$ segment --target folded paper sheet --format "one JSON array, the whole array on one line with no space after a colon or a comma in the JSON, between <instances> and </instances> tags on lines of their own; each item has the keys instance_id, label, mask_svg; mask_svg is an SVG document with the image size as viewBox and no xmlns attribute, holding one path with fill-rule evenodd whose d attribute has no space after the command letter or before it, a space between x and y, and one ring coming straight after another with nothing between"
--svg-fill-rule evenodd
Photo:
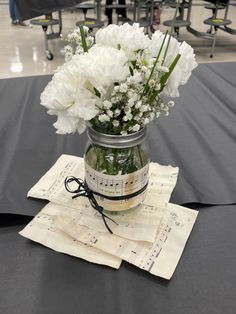
<instances>
[{"instance_id":1,"label":"folded paper sheet","mask_svg":"<svg viewBox=\"0 0 236 314\"><path fill-rule=\"evenodd\" d=\"M163 203L163 209L169 200L177 180L178 172L178 168L174 168L170 166L161 166L155 163L150 163L150 170L149 184L144 204L140 206L132 211L123 212L118 215L111 216L119 225L109 222L109 224L114 234L132 240L154 242L157 229L163 214L156 207L156 203ZM27 196L50 200L54 203L77 209L77 218L80 224L102 232L106 231L100 214L91 207L88 200L82 197L73 199L71 194L65 190L64 181L67 176L72 176L84 178L84 168L83 159L78 157L67 155L62 155L55 164L39 181L29 192Z\"/></svg>"},{"instance_id":2,"label":"folded paper sheet","mask_svg":"<svg viewBox=\"0 0 236 314\"><path fill-rule=\"evenodd\" d=\"M43 208L39 214L20 232L21 235L61 252L76 256L95 263L107 265L118 269L122 259L152 274L168 279L172 276L178 263L199 212L183 207L168 203L177 180L178 169L170 166L161 166L155 163L150 163L149 182L147 193L144 204L132 210L110 215L118 224L108 221L113 233L109 233L104 225L100 214L92 208L88 200L82 197L73 200L71 194L65 190L64 181L67 176L72 176L84 178L84 167L82 158L66 155L62 155L55 164L39 181L29 192L28 196L52 201Z\"/></svg>"},{"instance_id":3,"label":"folded paper sheet","mask_svg":"<svg viewBox=\"0 0 236 314\"><path fill-rule=\"evenodd\" d=\"M171 278L179 261L186 243L199 212L169 203L159 226L154 243L128 240L106 232L100 232L86 227L79 224L73 209L66 208L60 205L49 203L42 210L25 228L20 234L33 240L59 251L83 258L94 263L104 264L118 269L119 262L123 259L132 264L154 275L167 279ZM66 239L66 245L69 240L69 246L62 248ZM156 206L162 213L164 208ZM61 233L57 230L60 229Z\"/></svg>"},{"instance_id":4,"label":"folded paper sheet","mask_svg":"<svg viewBox=\"0 0 236 314\"><path fill-rule=\"evenodd\" d=\"M166 279L170 279L174 272L196 219L198 212L194 210L189 209L169 203L157 232L155 240L152 244L145 242L128 240L108 233L103 233L83 227L77 223L76 218L67 214L65 217L62 213L63 209L61 206L61 215L54 217L56 226L74 238L88 245L95 247L120 258L121 258L130 263L155 275L162 277ZM51 210L55 208L59 209L59 205L50 204ZM160 207L161 213L163 209Z\"/></svg>"},{"instance_id":5,"label":"folded paper sheet","mask_svg":"<svg viewBox=\"0 0 236 314\"><path fill-rule=\"evenodd\" d=\"M29 239L44 245L56 251L77 257L87 260L87 261L112 267L118 269L122 261L120 258L111 255L93 247L92 246L78 241L62 231L58 229L55 225L52 215L56 215L61 214L61 210L56 210L56 208L51 211L49 210L41 211L19 234Z\"/></svg>"}]
</instances>

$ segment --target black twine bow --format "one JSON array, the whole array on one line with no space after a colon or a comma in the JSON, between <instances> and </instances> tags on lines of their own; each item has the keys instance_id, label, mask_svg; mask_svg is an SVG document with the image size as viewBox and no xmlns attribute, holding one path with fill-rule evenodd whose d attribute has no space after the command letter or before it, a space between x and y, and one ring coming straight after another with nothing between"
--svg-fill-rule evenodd
<instances>
[{"instance_id":1,"label":"black twine bow","mask_svg":"<svg viewBox=\"0 0 236 314\"><path fill-rule=\"evenodd\" d=\"M79 178L77 178L72 176L70 177L66 177L64 183L65 187L68 192L76 194L71 198L74 199L81 196L88 198L91 205L91 206L101 214L103 221L108 231L112 234L113 234L112 230L110 228L107 223L106 219L108 219L118 225L115 221L106 215L105 215L103 211L103 207L98 204L97 201L94 196L94 192L89 188L86 182ZM79 186L75 189L73 191L69 186L72 182L76 182Z\"/></svg>"}]
</instances>

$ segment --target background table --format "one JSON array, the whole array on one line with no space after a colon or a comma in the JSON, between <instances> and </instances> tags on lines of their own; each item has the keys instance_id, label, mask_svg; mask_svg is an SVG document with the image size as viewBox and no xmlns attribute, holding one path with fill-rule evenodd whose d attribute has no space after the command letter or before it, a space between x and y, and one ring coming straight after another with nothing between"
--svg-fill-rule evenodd
<instances>
[{"instance_id":1,"label":"background table","mask_svg":"<svg viewBox=\"0 0 236 314\"><path fill-rule=\"evenodd\" d=\"M22 19L25 20L29 19L53 12L58 10L62 10L67 8L71 8L84 1L85 0L32 0L15 0L20 13Z\"/></svg>"},{"instance_id":2,"label":"background table","mask_svg":"<svg viewBox=\"0 0 236 314\"><path fill-rule=\"evenodd\" d=\"M41 209L46 202L26 198L27 191L50 167L62 153L82 156L87 134L61 136L56 134L52 125L56 118L46 114L45 108L39 105L39 95L51 77L45 76L0 80L0 255L0 313L8 314L23 313L64 313L68 314L77 313L130 313L166 313L192 314L207 313L234 313L236 306L236 252L236 204L235 182L236 174L235 122L236 100L235 63L201 64L195 71L187 85L180 89L181 97L176 100L176 104L169 117L162 117L149 127L148 134L152 161L180 166L180 175L171 201L197 208L200 213L182 257L170 282L151 275L124 262L118 271L55 252L47 248L19 236L17 232Z\"/></svg>"}]
</instances>

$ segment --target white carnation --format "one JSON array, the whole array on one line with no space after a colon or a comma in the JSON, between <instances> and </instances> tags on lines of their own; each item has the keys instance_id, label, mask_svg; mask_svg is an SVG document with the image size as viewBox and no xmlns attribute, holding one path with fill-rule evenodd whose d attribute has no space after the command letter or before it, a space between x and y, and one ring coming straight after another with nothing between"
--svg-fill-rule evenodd
<instances>
[{"instance_id":1,"label":"white carnation","mask_svg":"<svg viewBox=\"0 0 236 314\"><path fill-rule=\"evenodd\" d=\"M166 86L164 90L164 93L168 95L168 96L175 97L179 96L178 86L183 85L188 81L193 69L197 67L197 63L195 59L195 55L192 47L185 42L183 42L179 47L179 52L181 56L176 66L171 74L169 78Z\"/></svg>"},{"instance_id":2,"label":"white carnation","mask_svg":"<svg viewBox=\"0 0 236 314\"><path fill-rule=\"evenodd\" d=\"M55 126L61 134L72 133L78 130L80 133L83 128L78 126L76 122L80 121L79 125L85 125L85 121L89 121L98 114L98 109L96 106L97 98L94 88L101 92L105 93L107 89L112 87L115 82L121 82L125 80L129 72L127 64L127 58L123 52L110 47L102 47L94 46L86 54L74 56L71 60L58 69L52 80L41 95L41 104L50 110L50 114L54 114L58 116L58 120ZM73 121L70 128L63 126L67 116L68 120ZM59 119L62 115L63 119Z\"/></svg>"},{"instance_id":3,"label":"white carnation","mask_svg":"<svg viewBox=\"0 0 236 314\"><path fill-rule=\"evenodd\" d=\"M89 52L81 56L78 60L82 69L83 74L91 84L99 90L99 88L103 88L107 90L108 87L112 87L115 82L120 82L125 81L129 73L129 68L127 62L128 61L123 51L118 50L111 47L105 47L94 45L89 51Z\"/></svg>"},{"instance_id":4,"label":"white carnation","mask_svg":"<svg viewBox=\"0 0 236 314\"><path fill-rule=\"evenodd\" d=\"M84 128L85 122L93 118L98 112L96 105L96 96L87 89L85 82L81 77L80 68L75 65L74 56L72 60L60 67L53 77L52 81L47 85L41 96L41 104L47 108L50 114L54 114L58 116L58 120L54 126L57 128L57 132L61 134L72 133L76 131L81 132ZM66 121L71 121L71 127L65 127ZM79 122L79 125L75 122ZM83 127L79 126L83 125Z\"/></svg>"},{"instance_id":5,"label":"white carnation","mask_svg":"<svg viewBox=\"0 0 236 314\"><path fill-rule=\"evenodd\" d=\"M104 46L108 46L124 50L128 58L132 60L134 57L134 52L146 49L150 45L150 41L147 35L144 34L144 29L142 28L136 23L132 25L126 23L122 25L116 25L112 24L103 29L99 29L96 33L95 37L96 43Z\"/></svg>"},{"instance_id":6,"label":"white carnation","mask_svg":"<svg viewBox=\"0 0 236 314\"><path fill-rule=\"evenodd\" d=\"M76 129L80 134L84 132L86 128L86 124L84 119L77 118L68 116L66 113L67 112L60 112L57 114L58 118L57 121L53 124L56 129L57 129L56 133L59 134L67 134L74 133Z\"/></svg>"},{"instance_id":7,"label":"white carnation","mask_svg":"<svg viewBox=\"0 0 236 314\"><path fill-rule=\"evenodd\" d=\"M168 48L164 63L163 65L168 67L174 59L179 52L179 42L173 37L171 37ZM152 57L156 57L159 53L162 43L164 39L164 35L161 31L157 30L152 36L151 42L149 48L151 52ZM158 60L162 61L163 58L165 53L168 41L170 35L167 35L165 42Z\"/></svg>"},{"instance_id":8,"label":"white carnation","mask_svg":"<svg viewBox=\"0 0 236 314\"><path fill-rule=\"evenodd\" d=\"M192 71L197 65L192 47L185 42L184 41L181 45L175 38L171 37L169 45L163 66L165 66L162 69L159 67L163 72L168 72L168 68L174 60L177 55L181 53L181 56L169 78L166 87L164 88L164 92L167 96L174 97L179 96L178 87L186 83L190 76ZM159 52L162 42L164 38L164 33L157 31L152 35L152 39L149 48L153 57L156 57ZM168 36L167 35L159 60L162 60L165 52L168 40Z\"/></svg>"}]
</instances>

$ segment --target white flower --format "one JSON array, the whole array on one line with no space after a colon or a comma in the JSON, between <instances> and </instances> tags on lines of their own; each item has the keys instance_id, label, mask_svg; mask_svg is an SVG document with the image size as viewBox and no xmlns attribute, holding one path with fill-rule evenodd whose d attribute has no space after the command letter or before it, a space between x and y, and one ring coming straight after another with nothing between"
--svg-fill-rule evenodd
<instances>
[{"instance_id":1,"label":"white flower","mask_svg":"<svg viewBox=\"0 0 236 314\"><path fill-rule=\"evenodd\" d=\"M104 109L110 109L112 107L112 103L110 101L106 100L103 102L103 105Z\"/></svg>"},{"instance_id":2,"label":"white flower","mask_svg":"<svg viewBox=\"0 0 236 314\"><path fill-rule=\"evenodd\" d=\"M134 98L130 98L128 101L128 105L129 107L133 107L135 103L135 102Z\"/></svg>"},{"instance_id":3,"label":"white flower","mask_svg":"<svg viewBox=\"0 0 236 314\"><path fill-rule=\"evenodd\" d=\"M161 31L157 30L152 36L149 48L148 49L150 50L152 57L156 57L159 53L164 37L164 35ZM179 44L177 40L173 37L171 37L170 40L168 50L165 58L164 65L168 67L174 59L178 53L179 51ZM165 53L168 41L170 35L167 35L163 48L159 57L159 59L161 62L163 58Z\"/></svg>"},{"instance_id":4,"label":"white flower","mask_svg":"<svg viewBox=\"0 0 236 314\"><path fill-rule=\"evenodd\" d=\"M152 121L155 117L155 113L154 112L150 112L149 117L150 115L150 120Z\"/></svg>"},{"instance_id":5,"label":"white flower","mask_svg":"<svg viewBox=\"0 0 236 314\"><path fill-rule=\"evenodd\" d=\"M127 58L123 51L118 50L111 47L102 47L95 44L86 54L79 56L78 62L83 71L83 73L93 86L98 89L101 87L106 89L112 86L115 82L120 82L124 81L129 73L129 70L127 62Z\"/></svg>"},{"instance_id":6,"label":"white flower","mask_svg":"<svg viewBox=\"0 0 236 314\"><path fill-rule=\"evenodd\" d=\"M177 54L182 54L178 62L170 76L164 89L164 93L168 96L175 97L179 96L178 87L186 83L190 76L192 71L197 65L193 51L192 47L185 42L184 41L181 45L175 38L171 37L164 63L164 67L162 69L158 67L165 72L167 72L170 70L168 68L174 60ZM152 36L151 44L150 44L149 48L153 56L157 56L164 38L164 34L157 30ZM160 61L162 60L164 55L168 40L168 36L167 35L160 57Z\"/></svg>"},{"instance_id":7,"label":"white flower","mask_svg":"<svg viewBox=\"0 0 236 314\"><path fill-rule=\"evenodd\" d=\"M97 98L94 87L99 91L105 91L113 86L114 82L120 82L125 80L129 72L127 64L127 58L123 52L110 47L99 47L95 46L88 51L90 52L83 55L77 55L72 58L72 60L64 64L55 74L52 80L45 89L41 96L41 104L48 108L50 110L50 114L54 114L58 116L58 120L56 126L59 132L63 134L75 132L77 129L80 133L82 128L77 127L76 123L72 124L71 128L65 128L59 118L63 111L63 121L65 121L65 116L80 119L80 126L82 120L89 121L99 112L96 106Z\"/></svg>"},{"instance_id":8,"label":"white flower","mask_svg":"<svg viewBox=\"0 0 236 314\"><path fill-rule=\"evenodd\" d=\"M113 120L113 122L112 122L114 127L118 127L120 123L119 122L118 120Z\"/></svg>"},{"instance_id":9,"label":"white flower","mask_svg":"<svg viewBox=\"0 0 236 314\"><path fill-rule=\"evenodd\" d=\"M116 25L112 24L103 29L99 29L96 33L95 37L96 43L104 46L108 46L124 50L129 59L132 60L135 56L134 52L140 50L144 50L150 45L150 41L147 35L144 34L144 29L139 27L139 24L136 23L132 25L126 23L122 25Z\"/></svg>"},{"instance_id":10,"label":"white flower","mask_svg":"<svg viewBox=\"0 0 236 314\"><path fill-rule=\"evenodd\" d=\"M149 84L149 85L152 89L154 87L156 83L154 79L150 79Z\"/></svg>"},{"instance_id":11,"label":"white flower","mask_svg":"<svg viewBox=\"0 0 236 314\"><path fill-rule=\"evenodd\" d=\"M100 114L98 117L99 121L103 123L103 122L107 122L110 121L110 117L106 114Z\"/></svg>"},{"instance_id":12,"label":"white flower","mask_svg":"<svg viewBox=\"0 0 236 314\"><path fill-rule=\"evenodd\" d=\"M126 93L128 89L128 88L127 84L124 83L120 84L119 92L120 91L122 93Z\"/></svg>"},{"instance_id":13,"label":"white flower","mask_svg":"<svg viewBox=\"0 0 236 314\"><path fill-rule=\"evenodd\" d=\"M121 111L120 109L115 109L114 116L117 117L120 115Z\"/></svg>"},{"instance_id":14,"label":"white flower","mask_svg":"<svg viewBox=\"0 0 236 314\"><path fill-rule=\"evenodd\" d=\"M73 55L73 49L70 45L66 45L64 48L65 54L65 61L67 62L71 60Z\"/></svg>"},{"instance_id":15,"label":"white flower","mask_svg":"<svg viewBox=\"0 0 236 314\"><path fill-rule=\"evenodd\" d=\"M175 97L179 96L179 93L178 88L180 85L184 85L188 80L190 76L193 69L197 67L197 61L196 63L194 52L192 47L185 42L183 42L179 47L179 52L181 56L176 66L170 76L164 91L168 96Z\"/></svg>"},{"instance_id":16,"label":"white flower","mask_svg":"<svg viewBox=\"0 0 236 314\"><path fill-rule=\"evenodd\" d=\"M70 52L68 53L73 53L73 49L70 45L66 45L64 48L65 53Z\"/></svg>"},{"instance_id":17,"label":"white flower","mask_svg":"<svg viewBox=\"0 0 236 314\"><path fill-rule=\"evenodd\" d=\"M76 131L81 132L84 128L85 122L82 120L91 120L98 112L95 106L96 101L96 97L80 84L78 69L72 65L72 61L69 62L64 64L55 74L51 82L46 87L41 96L41 104L49 110L48 114L54 114L58 116L58 120L55 125L55 126L60 134L72 133Z\"/></svg>"},{"instance_id":18,"label":"white flower","mask_svg":"<svg viewBox=\"0 0 236 314\"><path fill-rule=\"evenodd\" d=\"M142 105L140 108L140 110L141 112L145 112L149 110L149 105Z\"/></svg>"},{"instance_id":19,"label":"white flower","mask_svg":"<svg viewBox=\"0 0 236 314\"><path fill-rule=\"evenodd\" d=\"M143 102L139 101L135 104L135 108L138 109L141 107L142 103Z\"/></svg>"},{"instance_id":20,"label":"white flower","mask_svg":"<svg viewBox=\"0 0 236 314\"><path fill-rule=\"evenodd\" d=\"M140 125L139 124L135 124L132 128L133 131L135 132L139 131L140 127Z\"/></svg>"},{"instance_id":21,"label":"white flower","mask_svg":"<svg viewBox=\"0 0 236 314\"><path fill-rule=\"evenodd\" d=\"M168 105L170 108L174 106L175 105L174 101L170 101L169 100Z\"/></svg>"},{"instance_id":22,"label":"white flower","mask_svg":"<svg viewBox=\"0 0 236 314\"><path fill-rule=\"evenodd\" d=\"M84 119L83 119L72 117L67 116L65 112L60 112L62 113L58 113L58 118L56 122L52 125L57 129L56 133L59 134L67 134L74 133L76 129L80 134L84 132L86 128L86 124Z\"/></svg>"},{"instance_id":23,"label":"white flower","mask_svg":"<svg viewBox=\"0 0 236 314\"><path fill-rule=\"evenodd\" d=\"M146 73L147 71L147 67L146 66L142 66L141 69L142 72Z\"/></svg>"},{"instance_id":24,"label":"white flower","mask_svg":"<svg viewBox=\"0 0 236 314\"><path fill-rule=\"evenodd\" d=\"M134 116L134 120L139 121L142 119L138 116L140 115L138 114Z\"/></svg>"},{"instance_id":25,"label":"white flower","mask_svg":"<svg viewBox=\"0 0 236 314\"><path fill-rule=\"evenodd\" d=\"M75 54L82 54L84 52L82 47L81 46L77 46L75 52Z\"/></svg>"},{"instance_id":26,"label":"white flower","mask_svg":"<svg viewBox=\"0 0 236 314\"><path fill-rule=\"evenodd\" d=\"M106 113L111 119L113 116L113 111L111 110L107 110Z\"/></svg>"},{"instance_id":27,"label":"white flower","mask_svg":"<svg viewBox=\"0 0 236 314\"><path fill-rule=\"evenodd\" d=\"M143 121L144 126L145 125L149 123L150 122L149 118L144 118Z\"/></svg>"},{"instance_id":28,"label":"white flower","mask_svg":"<svg viewBox=\"0 0 236 314\"><path fill-rule=\"evenodd\" d=\"M125 116L123 118L124 121L132 120L133 116L131 113L132 112L127 112Z\"/></svg>"},{"instance_id":29,"label":"white flower","mask_svg":"<svg viewBox=\"0 0 236 314\"><path fill-rule=\"evenodd\" d=\"M128 77L128 80L127 80L130 85L133 84L137 84L141 82L142 82L142 78L141 73L140 73L136 71L135 71L133 75L133 76Z\"/></svg>"}]
</instances>

